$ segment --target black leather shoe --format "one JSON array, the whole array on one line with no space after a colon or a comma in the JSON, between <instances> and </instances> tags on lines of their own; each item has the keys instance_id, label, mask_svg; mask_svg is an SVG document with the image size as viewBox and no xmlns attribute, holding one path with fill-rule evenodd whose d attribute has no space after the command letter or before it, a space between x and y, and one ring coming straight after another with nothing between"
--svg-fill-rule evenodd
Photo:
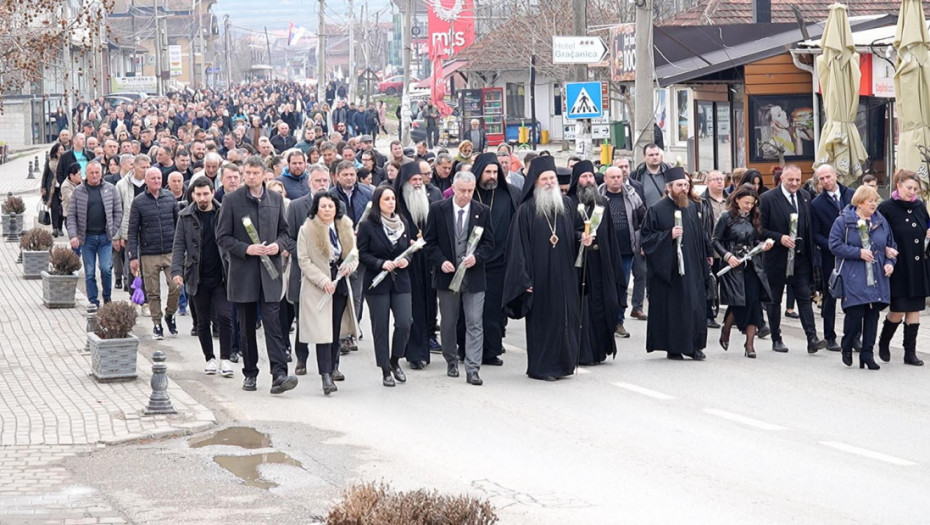
<instances>
[{"instance_id":1,"label":"black leather shoe","mask_svg":"<svg viewBox=\"0 0 930 525\"><path fill-rule=\"evenodd\" d=\"M395 380L400 383L406 383L406 377L402 369L401 369L399 365L392 368L392 373Z\"/></svg>"},{"instance_id":2,"label":"black leather shoe","mask_svg":"<svg viewBox=\"0 0 930 525\"><path fill-rule=\"evenodd\" d=\"M389 375L383 377L383 386L388 387L392 387L396 386L394 378Z\"/></svg>"},{"instance_id":3,"label":"black leather shoe","mask_svg":"<svg viewBox=\"0 0 930 525\"><path fill-rule=\"evenodd\" d=\"M717 323L715 319L708 319L707 322L707 326L708 328L717 329L721 328L721 324Z\"/></svg>"},{"instance_id":4,"label":"black leather shoe","mask_svg":"<svg viewBox=\"0 0 930 525\"><path fill-rule=\"evenodd\" d=\"M239 353L237 352L231 352L229 359L231 363L238 363L239 361Z\"/></svg>"},{"instance_id":5,"label":"black leather shoe","mask_svg":"<svg viewBox=\"0 0 930 525\"><path fill-rule=\"evenodd\" d=\"M757 333L757 337L762 338L766 338L771 334L771 330L767 325L759 329Z\"/></svg>"},{"instance_id":6,"label":"black leather shoe","mask_svg":"<svg viewBox=\"0 0 930 525\"><path fill-rule=\"evenodd\" d=\"M270 392L272 394L280 394L293 389L298 385L298 378L295 376L280 376L274 379Z\"/></svg>"},{"instance_id":7,"label":"black leather shoe","mask_svg":"<svg viewBox=\"0 0 930 525\"><path fill-rule=\"evenodd\" d=\"M289 363L293 361L292 353L292 349L290 347L286 348L285 347L286 361Z\"/></svg>"},{"instance_id":8,"label":"black leather shoe","mask_svg":"<svg viewBox=\"0 0 930 525\"><path fill-rule=\"evenodd\" d=\"M198 332L196 328L197 327L195 327L191 329L190 334L192 337L196 337L198 336Z\"/></svg>"},{"instance_id":9,"label":"black leather shoe","mask_svg":"<svg viewBox=\"0 0 930 525\"><path fill-rule=\"evenodd\" d=\"M811 354L815 353L822 349L826 348L827 344L826 341L819 339L816 339L808 341L807 348L808 353Z\"/></svg>"},{"instance_id":10,"label":"black leather shoe","mask_svg":"<svg viewBox=\"0 0 930 525\"><path fill-rule=\"evenodd\" d=\"M306 375L307 372L306 367L306 363L299 360L295 368L295 375L301 376L302 375Z\"/></svg>"},{"instance_id":11,"label":"black leather shoe","mask_svg":"<svg viewBox=\"0 0 930 525\"><path fill-rule=\"evenodd\" d=\"M696 361L702 361L706 359L706 355L704 354L702 350L698 349L697 348L691 356L692 359Z\"/></svg>"},{"instance_id":12,"label":"black leather shoe","mask_svg":"<svg viewBox=\"0 0 930 525\"><path fill-rule=\"evenodd\" d=\"M256 391L257 388L256 383L256 378L252 377L246 377L243 382L242 390L247 391Z\"/></svg>"},{"instance_id":13,"label":"black leather shoe","mask_svg":"<svg viewBox=\"0 0 930 525\"><path fill-rule=\"evenodd\" d=\"M833 340L827 340L826 345L826 349L829 351L837 352L842 350L840 345L837 343L835 339Z\"/></svg>"},{"instance_id":14,"label":"black leather shoe","mask_svg":"<svg viewBox=\"0 0 930 525\"><path fill-rule=\"evenodd\" d=\"M454 378L459 377L459 373L457 363L452 362L454 363L448 363L447 368L447 375Z\"/></svg>"},{"instance_id":15,"label":"black leather shoe","mask_svg":"<svg viewBox=\"0 0 930 525\"><path fill-rule=\"evenodd\" d=\"M333 381L333 378L331 374L322 374L322 386L324 394L327 396L334 392L338 391L337 387Z\"/></svg>"},{"instance_id":16,"label":"black leather shoe","mask_svg":"<svg viewBox=\"0 0 930 525\"><path fill-rule=\"evenodd\" d=\"M409 365L411 369L416 370L421 370L425 367L424 366L421 361L410 361Z\"/></svg>"},{"instance_id":17,"label":"black leather shoe","mask_svg":"<svg viewBox=\"0 0 930 525\"><path fill-rule=\"evenodd\" d=\"M529 375L530 378L544 381L551 382L558 381L556 380L559 379L554 376L548 376L550 375L543 376Z\"/></svg>"},{"instance_id":18,"label":"black leather shoe","mask_svg":"<svg viewBox=\"0 0 930 525\"><path fill-rule=\"evenodd\" d=\"M467 383L473 385L477 386L481 386L483 383L482 379L479 377L478 372L472 372L468 373L466 379Z\"/></svg>"},{"instance_id":19,"label":"black leather shoe","mask_svg":"<svg viewBox=\"0 0 930 525\"><path fill-rule=\"evenodd\" d=\"M494 357L494 358L482 361L483 366L484 365L495 366L501 366L504 364L502 360L498 357Z\"/></svg>"},{"instance_id":20,"label":"black leather shoe","mask_svg":"<svg viewBox=\"0 0 930 525\"><path fill-rule=\"evenodd\" d=\"M673 352L668 352L667 355L667 359L674 360L683 360L683 357L681 353Z\"/></svg>"},{"instance_id":21,"label":"black leather shoe","mask_svg":"<svg viewBox=\"0 0 930 525\"><path fill-rule=\"evenodd\" d=\"M334 381L344 381L345 377L343 373L337 369L336 368L332 374L332 377Z\"/></svg>"},{"instance_id":22,"label":"black leather shoe","mask_svg":"<svg viewBox=\"0 0 930 525\"><path fill-rule=\"evenodd\" d=\"M795 311L788 311L786 310L783 315L785 317L795 319L799 319L799 314Z\"/></svg>"},{"instance_id":23,"label":"black leather shoe","mask_svg":"<svg viewBox=\"0 0 930 525\"><path fill-rule=\"evenodd\" d=\"M789 350L787 346L780 340L776 341L773 341L773 351L781 353L787 353Z\"/></svg>"}]
</instances>

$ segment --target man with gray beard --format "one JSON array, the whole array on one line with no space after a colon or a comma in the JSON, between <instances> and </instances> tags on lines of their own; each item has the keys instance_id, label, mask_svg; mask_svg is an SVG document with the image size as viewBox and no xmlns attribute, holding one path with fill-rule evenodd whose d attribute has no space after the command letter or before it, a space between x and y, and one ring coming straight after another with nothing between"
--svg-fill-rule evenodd
<instances>
[{"instance_id":1,"label":"man with gray beard","mask_svg":"<svg viewBox=\"0 0 930 525\"><path fill-rule=\"evenodd\" d=\"M405 355L412 369L421 370L430 363L430 334L434 333L438 308L436 291L431 284L431 269L425 253L422 250L414 254L407 270L411 280L412 309L413 321ZM426 161L413 161L403 165L394 182L395 195L397 196L397 210L406 221L411 230L410 239L422 238L426 229L430 206L430 200L426 187L426 178L431 175L431 168Z\"/></svg>"},{"instance_id":2,"label":"man with gray beard","mask_svg":"<svg viewBox=\"0 0 930 525\"><path fill-rule=\"evenodd\" d=\"M534 159L526 176L522 203L514 217L509 234L503 298L504 311L512 320L526 317L527 359L527 374L534 379L550 381L573 374L579 358L581 311L574 264L580 243L591 247L593 238L583 232L583 221L570 200L562 195L558 183L554 159L550 156Z\"/></svg>"},{"instance_id":3,"label":"man with gray beard","mask_svg":"<svg viewBox=\"0 0 930 525\"><path fill-rule=\"evenodd\" d=\"M597 206L602 207L602 219L596 230L590 232L595 236L591 246L587 248L582 256L579 274L582 320L579 365L592 365L602 363L608 355L616 356L617 351L614 334L617 317L622 307L625 307L626 285L618 239L610 215L606 199L600 195L594 173L595 169L591 160L582 160L573 166L571 183L567 195L586 221L591 219Z\"/></svg>"},{"instance_id":4,"label":"man with gray beard","mask_svg":"<svg viewBox=\"0 0 930 525\"><path fill-rule=\"evenodd\" d=\"M646 345L647 352L666 351L668 359L681 360L683 353L695 360L705 360L702 349L706 346L707 329L705 276L712 261L712 250L709 240L704 234L703 225L698 213L700 205L690 202L688 182L683 168L673 167L665 171L667 195L647 209L641 232L641 242L647 263L648 287L650 295ZM676 213L680 218L680 226L676 226Z\"/></svg>"}]
</instances>

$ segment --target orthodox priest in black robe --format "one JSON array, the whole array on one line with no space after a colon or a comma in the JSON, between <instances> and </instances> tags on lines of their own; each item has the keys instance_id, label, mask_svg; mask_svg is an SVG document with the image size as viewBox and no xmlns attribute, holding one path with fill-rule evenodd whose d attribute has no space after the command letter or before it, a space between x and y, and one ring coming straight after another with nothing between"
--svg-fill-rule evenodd
<instances>
[{"instance_id":1,"label":"orthodox priest in black robe","mask_svg":"<svg viewBox=\"0 0 930 525\"><path fill-rule=\"evenodd\" d=\"M505 262L504 253L507 247L507 236L510 232L510 224L523 196L518 188L507 182L496 153L483 153L476 157L471 170L478 182L475 186L475 194L473 199L491 208L491 225L494 232L494 250L484 265L484 274L487 281L487 288L484 293L484 312L481 319L484 324L484 352L480 364L499 366L504 363L500 357L504 352L504 322L506 318L503 307ZM465 349L465 325L461 324L459 348Z\"/></svg>"},{"instance_id":2,"label":"orthodox priest in black robe","mask_svg":"<svg viewBox=\"0 0 930 525\"><path fill-rule=\"evenodd\" d=\"M573 374L579 356L581 312L574 263L580 241L589 246L593 240L588 236L583 236L583 223L570 199L562 195L557 180L554 160L550 155L533 159L524 186L523 202L518 209L511 225L507 247L503 302L505 314L514 319L526 317L527 359L527 374L532 378L550 381Z\"/></svg>"},{"instance_id":3,"label":"orthodox priest in black robe","mask_svg":"<svg viewBox=\"0 0 930 525\"><path fill-rule=\"evenodd\" d=\"M681 360L683 354L702 361L705 357L702 350L706 345L706 296L705 277L709 270L708 258L712 256L712 249L704 233L698 205L690 201L688 183L683 168L675 167L666 171L666 195L647 210L641 230L642 247L647 261L647 285L649 292L649 305L646 347L647 352L666 351L669 359ZM684 275L680 273L677 237L682 238L681 247ZM680 228L675 226L675 212L680 212L682 224Z\"/></svg>"},{"instance_id":4,"label":"orthodox priest in black robe","mask_svg":"<svg viewBox=\"0 0 930 525\"><path fill-rule=\"evenodd\" d=\"M430 361L430 350L429 345L430 329L435 318L434 310L437 299L436 293L431 284L431 267L426 258L426 254L421 250L414 254L407 270L411 280L411 292L413 321L406 351L406 357L412 369L423 369ZM429 206L432 201L427 190L427 184L423 173L429 174L430 169L426 161L415 161L404 164L394 181L394 186L397 203L397 210L411 228L410 238L421 238L425 232L429 211Z\"/></svg>"},{"instance_id":5,"label":"orthodox priest in black robe","mask_svg":"<svg viewBox=\"0 0 930 525\"><path fill-rule=\"evenodd\" d=\"M585 221L590 220L596 206L604 208L601 222L595 231L591 247L585 247L578 273L582 315L579 365L591 365L601 363L610 355L615 357L617 352L614 332L621 305L625 306L626 285L619 246L613 223L610 218L606 199L600 195L594 174L595 170L592 161L584 160L573 165L571 183L567 194Z\"/></svg>"}]
</instances>

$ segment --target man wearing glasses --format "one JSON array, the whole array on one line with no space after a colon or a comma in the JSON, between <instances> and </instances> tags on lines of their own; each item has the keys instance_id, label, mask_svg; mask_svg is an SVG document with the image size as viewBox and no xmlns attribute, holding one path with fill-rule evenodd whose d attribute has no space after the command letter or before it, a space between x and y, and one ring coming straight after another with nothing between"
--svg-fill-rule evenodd
<instances>
[{"instance_id":1,"label":"man wearing glasses","mask_svg":"<svg viewBox=\"0 0 930 525\"><path fill-rule=\"evenodd\" d=\"M724 191L725 181L724 175L719 171L714 170L708 173L705 179L706 189L702 196L703 217L705 230L708 236L712 235L715 226L721 214L727 207L727 199ZM716 315L714 307L715 300L708 296L707 305L707 327L716 329L721 327L716 320ZM714 275L721 267L721 260L715 253L712 268Z\"/></svg>"}]
</instances>

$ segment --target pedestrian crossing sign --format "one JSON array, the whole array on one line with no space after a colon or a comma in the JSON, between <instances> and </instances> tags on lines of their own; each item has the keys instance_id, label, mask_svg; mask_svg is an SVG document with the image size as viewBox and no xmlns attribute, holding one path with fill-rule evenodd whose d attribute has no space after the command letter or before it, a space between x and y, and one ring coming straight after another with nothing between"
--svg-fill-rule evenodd
<instances>
[{"instance_id":1,"label":"pedestrian crossing sign","mask_svg":"<svg viewBox=\"0 0 930 525\"><path fill-rule=\"evenodd\" d=\"M566 83L566 102L567 112L566 117L569 119L582 119L601 118L603 115L603 110L602 87L600 82L578 82L574 83Z\"/></svg>"}]
</instances>

